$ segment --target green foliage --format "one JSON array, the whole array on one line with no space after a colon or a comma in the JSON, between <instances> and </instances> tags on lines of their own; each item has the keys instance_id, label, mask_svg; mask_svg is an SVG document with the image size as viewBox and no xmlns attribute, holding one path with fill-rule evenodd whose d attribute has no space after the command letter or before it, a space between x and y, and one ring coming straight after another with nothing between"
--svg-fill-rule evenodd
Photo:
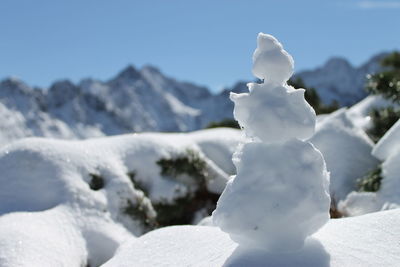
<instances>
[{"instance_id":1,"label":"green foliage","mask_svg":"<svg viewBox=\"0 0 400 267\"><path fill-rule=\"evenodd\" d=\"M381 61L381 65L384 67L387 67L395 69L400 70L400 52L396 51L386 57Z\"/></svg>"},{"instance_id":2,"label":"green foliage","mask_svg":"<svg viewBox=\"0 0 400 267\"><path fill-rule=\"evenodd\" d=\"M203 208L207 209L209 215L215 208L219 195L208 192L206 185L206 181L210 178L206 170L206 162L200 157L198 153L190 149L187 149L184 154L174 158L162 159L156 162L160 166L162 175L170 179L178 179L178 176L185 174L192 178L197 185L197 190L193 193L177 199L175 199L173 203L158 203L154 204L154 207L157 212L157 222L159 226L175 225L184 224L189 224L193 219L195 212Z\"/></svg>"},{"instance_id":3,"label":"green foliage","mask_svg":"<svg viewBox=\"0 0 400 267\"><path fill-rule=\"evenodd\" d=\"M298 77L298 78L294 79L290 79L287 84L297 89L301 88L305 89L305 93L304 96L306 100L314 109L317 115L318 114L323 114L330 113L338 109L339 107L338 103L337 102L333 102L329 105L323 104L318 94L316 89L312 87L307 87L302 79Z\"/></svg>"},{"instance_id":4,"label":"green foliage","mask_svg":"<svg viewBox=\"0 0 400 267\"><path fill-rule=\"evenodd\" d=\"M172 178L177 178L179 175L186 174L194 178L199 185L203 186L205 185L205 181L207 174L206 169L206 165L205 161L201 159L198 153L190 149L186 149L185 153L175 158L168 158L170 159L163 158L156 162L161 168L161 175Z\"/></svg>"},{"instance_id":5,"label":"green foliage","mask_svg":"<svg viewBox=\"0 0 400 267\"><path fill-rule=\"evenodd\" d=\"M218 201L219 195L212 193L205 191L207 190L202 189L197 191L194 195L188 195L174 200L174 203L171 204L167 203L158 203L153 206L157 212L157 220L158 226L162 227L172 225L178 225L191 224L193 220L195 213L200 210L205 208L207 213L210 214L214 210L216 206L216 202Z\"/></svg>"},{"instance_id":6,"label":"green foliage","mask_svg":"<svg viewBox=\"0 0 400 267\"><path fill-rule=\"evenodd\" d=\"M136 178L136 172L132 171L131 171L127 173L127 175L130 179L135 188L136 189L141 190L147 197L149 194L149 192L147 187L144 183L137 179Z\"/></svg>"},{"instance_id":7,"label":"green foliage","mask_svg":"<svg viewBox=\"0 0 400 267\"><path fill-rule=\"evenodd\" d=\"M380 73L371 75L368 76L368 80L366 88L369 93L376 94L380 94L385 98L398 103L400 102L400 72L386 71Z\"/></svg>"},{"instance_id":8,"label":"green foliage","mask_svg":"<svg viewBox=\"0 0 400 267\"><path fill-rule=\"evenodd\" d=\"M184 153L172 158L162 158L156 162L160 167L160 174L166 179L172 179L178 181L180 175L187 175L193 180L196 187L195 191L173 200L172 203L161 202L151 203L157 214L155 218L150 218L146 209L146 205L143 205L143 199L149 194L148 187L138 179L136 172L132 171L128 172L127 174L136 189L141 190L145 196L134 204L129 200L123 212L136 220L141 220L145 229L150 230L160 227L175 225L190 224L198 210L205 210L209 215L214 210L219 196L220 195L208 192L206 184L207 179L209 179L209 175L206 169L206 163L195 150L187 149Z\"/></svg>"},{"instance_id":9,"label":"green foliage","mask_svg":"<svg viewBox=\"0 0 400 267\"><path fill-rule=\"evenodd\" d=\"M90 173L89 176L90 174L91 179L89 185L90 189L97 191L98 190L102 189L104 186L104 178L99 175Z\"/></svg>"},{"instance_id":10,"label":"green foliage","mask_svg":"<svg viewBox=\"0 0 400 267\"><path fill-rule=\"evenodd\" d=\"M208 128L213 128L224 127L240 129L240 126L236 120L232 119L225 119L219 122L211 122L205 127Z\"/></svg>"},{"instance_id":11,"label":"green foliage","mask_svg":"<svg viewBox=\"0 0 400 267\"><path fill-rule=\"evenodd\" d=\"M366 192L377 192L380 188L382 177L382 172L381 165L378 166L378 167L370 172L365 176L357 180L357 186L359 191Z\"/></svg>"},{"instance_id":12,"label":"green foliage","mask_svg":"<svg viewBox=\"0 0 400 267\"><path fill-rule=\"evenodd\" d=\"M396 110L392 107L386 107L388 108L378 109L373 109L370 113L370 115L372 123L372 127L367 130L366 132L374 142L378 142L381 137L400 119L400 110Z\"/></svg>"},{"instance_id":13,"label":"green foliage","mask_svg":"<svg viewBox=\"0 0 400 267\"><path fill-rule=\"evenodd\" d=\"M396 103L400 103L400 52L394 52L388 56L381 61L381 65L386 69L384 71L373 75L368 75L368 80L366 85L366 89L369 93L382 95L383 97L392 101Z\"/></svg>"},{"instance_id":14,"label":"green foliage","mask_svg":"<svg viewBox=\"0 0 400 267\"><path fill-rule=\"evenodd\" d=\"M140 221L145 229L150 230L154 229L156 225L156 221L148 215L148 212L145 205L143 205L143 198L137 200L136 204L134 204L129 200L128 199L127 204L124 209L124 213L132 218L132 219Z\"/></svg>"}]
</instances>

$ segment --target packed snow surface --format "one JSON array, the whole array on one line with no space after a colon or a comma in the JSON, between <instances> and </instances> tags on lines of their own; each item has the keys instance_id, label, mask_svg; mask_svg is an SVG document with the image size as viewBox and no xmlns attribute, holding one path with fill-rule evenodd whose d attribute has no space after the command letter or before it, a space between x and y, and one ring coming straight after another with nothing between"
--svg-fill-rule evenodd
<instances>
[{"instance_id":1,"label":"packed snow surface","mask_svg":"<svg viewBox=\"0 0 400 267\"><path fill-rule=\"evenodd\" d=\"M213 215L214 223L230 235L232 239L240 244L264 248L271 251L295 250L301 248L306 237L319 229L329 218L329 212L330 201L327 191L329 180L322 155L309 143L297 140L293 140L282 144L273 145L255 142L245 144L242 151L238 152L238 156L236 160L237 174L235 178L230 180L218 203L217 208Z\"/></svg>"},{"instance_id":2,"label":"packed snow surface","mask_svg":"<svg viewBox=\"0 0 400 267\"><path fill-rule=\"evenodd\" d=\"M106 261L111 257L122 242L130 238L135 238L123 226L115 222L104 212L60 205L54 208L40 212L18 212L6 214L0 217L0 266L4 267L23 266L85 266L89 264L92 266L98 266Z\"/></svg>"},{"instance_id":3,"label":"packed snow surface","mask_svg":"<svg viewBox=\"0 0 400 267\"><path fill-rule=\"evenodd\" d=\"M216 227L202 226L174 226L153 231L137 239L132 240L126 243L119 249L114 257L103 266L109 267L140 266L205 266L209 267L220 266L291 266L296 267L307 266L331 267L356 266L397 266L400 261L400 248L398 244L400 231L400 209L375 213L362 216L342 219L331 220L315 234L306 240L305 246L299 251L295 253L271 253L261 250L241 246L232 241L228 235Z\"/></svg>"}]
</instances>

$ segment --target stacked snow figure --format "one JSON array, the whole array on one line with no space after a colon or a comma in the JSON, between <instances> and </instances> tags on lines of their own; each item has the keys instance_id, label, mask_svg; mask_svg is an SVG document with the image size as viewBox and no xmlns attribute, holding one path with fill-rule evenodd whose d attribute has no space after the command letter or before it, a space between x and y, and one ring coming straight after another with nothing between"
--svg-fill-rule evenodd
<instances>
[{"instance_id":1,"label":"stacked snow figure","mask_svg":"<svg viewBox=\"0 0 400 267\"><path fill-rule=\"evenodd\" d=\"M258 36L258 46L253 55L253 74L264 82L260 84L252 83L248 85L249 93L235 94L231 92L231 99L235 102L234 115L250 139L234 154L234 162L238 173L228 183L218 202L217 207L213 214L213 223L229 234L233 240L243 246L260 248L272 252L287 252L296 251L302 248L306 238L315 232L329 220L330 199L329 194L329 175L322 155L312 144L306 141L314 134L316 117L315 112L304 98L304 89L295 89L286 84L293 72L293 59L273 36L261 33Z\"/></svg>"}]
</instances>

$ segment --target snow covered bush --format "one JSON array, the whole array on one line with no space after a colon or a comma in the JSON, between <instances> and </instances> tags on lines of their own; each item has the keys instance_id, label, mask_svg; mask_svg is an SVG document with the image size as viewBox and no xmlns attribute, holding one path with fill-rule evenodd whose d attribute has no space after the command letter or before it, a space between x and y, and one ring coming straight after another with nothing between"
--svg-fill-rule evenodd
<instances>
[{"instance_id":1,"label":"snow covered bush","mask_svg":"<svg viewBox=\"0 0 400 267\"><path fill-rule=\"evenodd\" d=\"M228 175L209 158L223 157L218 161L224 169L231 169L228 163L230 152L243 138L239 130L227 129L213 129L185 134L154 134L127 135L78 141L67 141L38 138L24 139L0 148L0 266L98 266L108 260L125 239L133 238L151 230L172 223L187 223L196 222L209 215L214 206L228 179Z\"/></svg>"},{"instance_id":2,"label":"snow covered bush","mask_svg":"<svg viewBox=\"0 0 400 267\"><path fill-rule=\"evenodd\" d=\"M368 76L368 81L366 87L367 91L373 94L381 94L384 98L389 99L394 102L400 103L400 53L396 51L392 53L386 57L381 61L381 65L386 69L382 72L378 73Z\"/></svg>"},{"instance_id":3,"label":"snow covered bush","mask_svg":"<svg viewBox=\"0 0 400 267\"><path fill-rule=\"evenodd\" d=\"M262 84L249 84L249 93L235 94L231 92L231 99L235 102L234 115L246 133L252 140L244 144L236 153L234 158L237 174L228 183L217 204L217 209L212 213L214 224L220 227L222 231L227 232L234 241L246 247L256 247L269 251L293 251L301 249L307 237L316 231L328 221L330 201L328 190L329 184L329 177L322 154L310 143L302 140L308 139L314 134L316 116L314 111L304 98L304 89L295 89L285 84L293 72L293 59L273 36L260 33L258 37L258 46L253 56L253 74L263 80Z\"/></svg>"},{"instance_id":4,"label":"snow covered bush","mask_svg":"<svg viewBox=\"0 0 400 267\"><path fill-rule=\"evenodd\" d=\"M347 110L343 108L328 115L321 121L317 123L315 135L309 140L324 156L327 165L327 169L330 173L330 193L333 204L345 199L348 194L353 191L358 190L357 186L358 184L357 179L365 176L368 172L373 170L380 162L371 154L373 147L373 143L363 130L356 126L349 118Z\"/></svg>"},{"instance_id":5,"label":"snow covered bush","mask_svg":"<svg viewBox=\"0 0 400 267\"><path fill-rule=\"evenodd\" d=\"M371 171L365 176L359 179L358 182L358 190L362 192L377 192L380 188L382 177L382 169L381 165L377 165L379 166L375 169Z\"/></svg>"},{"instance_id":6,"label":"snow covered bush","mask_svg":"<svg viewBox=\"0 0 400 267\"><path fill-rule=\"evenodd\" d=\"M398 141L400 136L400 121L397 121L394 126L390 128L374 147L371 154L383 162L380 167L376 169L361 181L361 189L367 189L361 191L370 191L368 192L353 192L346 197L347 198L338 204L342 212L350 216L354 216L376 211L400 207L400 196L399 192L400 184L399 168L400 156L400 145Z\"/></svg>"},{"instance_id":7,"label":"snow covered bush","mask_svg":"<svg viewBox=\"0 0 400 267\"><path fill-rule=\"evenodd\" d=\"M370 113L371 122L371 126L367 129L367 133L375 143L379 141L379 140L400 118L400 110L397 110L393 107L387 107L385 108L377 109L373 109Z\"/></svg>"},{"instance_id":8,"label":"snow covered bush","mask_svg":"<svg viewBox=\"0 0 400 267\"><path fill-rule=\"evenodd\" d=\"M173 203L157 203L153 205L157 213L156 221L158 226L163 226L185 224L192 224L198 212L203 213L202 217L209 215L215 208L216 203L220 195L207 190L207 180L211 178L209 173L207 171L207 164L200 156L197 152L191 149L187 149L184 153L173 158L162 158L156 162L160 166L161 170L160 174L167 179L171 179L182 182L193 189L183 196L173 200Z\"/></svg>"}]
</instances>

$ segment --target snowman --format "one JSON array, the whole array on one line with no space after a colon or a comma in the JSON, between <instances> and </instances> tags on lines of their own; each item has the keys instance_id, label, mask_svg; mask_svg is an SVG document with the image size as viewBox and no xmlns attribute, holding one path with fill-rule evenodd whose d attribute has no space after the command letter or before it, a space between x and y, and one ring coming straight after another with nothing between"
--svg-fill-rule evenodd
<instances>
[{"instance_id":1,"label":"snowman","mask_svg":"<svg viewBox=\"0 0 400 267\"><path fill-rule=\"evenodd\" d=\"M235 103L234 116L243 129L249 141L240 146L233 159L238 173L229 181L217 204L217 208L212 214L214 224L229 234L232 240L246 247L254 247L272 252L292 252L302 248L306 238L314 233L329 220L330 197L328 193L329 183L329 176L323 156L312 144L306 141L314 134L316 117L315 112L304 98L304 89L295 89L286 83L293 73L293 58L285 51L280 43L271 35L259 33L257 43L257 48L253 55L253 74L264 82L248 84L249 93L231 94L231 100Z\"/></svg>"}]
</instances>

